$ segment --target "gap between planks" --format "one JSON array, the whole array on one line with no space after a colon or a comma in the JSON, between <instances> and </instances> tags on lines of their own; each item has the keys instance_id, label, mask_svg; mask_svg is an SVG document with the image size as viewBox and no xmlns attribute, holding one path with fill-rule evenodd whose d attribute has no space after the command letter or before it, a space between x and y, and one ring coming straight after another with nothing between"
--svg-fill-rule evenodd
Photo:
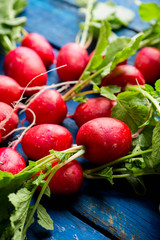
<instances>
[{"instance_id":1,"label":"gap between planks","mask_svg":"<svg viewBox=\"0 0 160 240\"><path fill-rule=\"evenodd\" d=\"M111 239L112 240L118 240L120 239L116 237L111 233L105 229L97 225L92 221L87 218L88 217L83 216L83 215L72 208L70 207L67 208L67 209L71 214L85 223L96 230L97 231L104 235L106 237Z\"/></svg>"}]
</instances>

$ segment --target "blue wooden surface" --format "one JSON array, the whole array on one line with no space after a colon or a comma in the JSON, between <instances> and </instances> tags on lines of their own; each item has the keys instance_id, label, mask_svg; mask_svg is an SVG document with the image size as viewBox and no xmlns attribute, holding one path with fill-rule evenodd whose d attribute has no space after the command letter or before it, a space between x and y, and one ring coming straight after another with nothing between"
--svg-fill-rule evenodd
<instances>
[{"instance_id":1,"label":"blue wooden surface","mask_svg":"<svg viewBox=\"0 0 160 240\"><path fill-rule=\"evenodd\" d=\"M54 221L54 231L45 231L36 224L31 227L28 233L28 240L49 239L63 240L76 239L104 239L145 240L156 240L160 239L160 217L158 211L158 207L159 199L156 192L152 187L153 181L149 185L149 193L144 197L136 197L126 182L118 183L112 187L107 182L93 182L85 180L83 187L80 193L70 197L56 197L52 196L51 200L44 199L46 206ZM28 0L28 5L23 15L27 16L27 20L26 29L30 32L38 32L45 36L56 49L58 49L65 44L74 40L78 30L78 23L82 20L82 16L78 14L78 10L74 0ZM133 0L114 0L116 4L128 7L134 11L136 16L133 22L128 26L133 29L141 30L149 25L141 21L138 15L137 8ZM62 125L69 129L73 136L75 142L76 133L78 129L73 120L66 118ZM122 29L118 31L118 35L132 36L136 33L132 30L126 29ZM59 81L55 71L49 74L48 84ZM77 104L72 101L67 102L69 114L73 113ZM86 167L90 164L85 159L79 159L83 166ZM0 62L1 68L0 73L3 73L2 68L3 58L1 55ZM129 64L133 63L134 57L130 57ZM22 154L20 145L18 149ZM141 2L150 2L147 0ZM157 0L153 2L160 2Z\"/></svg>"}]
</instances>

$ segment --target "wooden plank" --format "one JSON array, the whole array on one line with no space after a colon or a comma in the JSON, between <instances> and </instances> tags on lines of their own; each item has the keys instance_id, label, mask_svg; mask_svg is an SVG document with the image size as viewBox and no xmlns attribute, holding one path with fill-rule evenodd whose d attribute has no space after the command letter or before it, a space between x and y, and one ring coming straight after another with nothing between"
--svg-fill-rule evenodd
<instances>
[{"instance_id":1,"label":"wooden plank","mask_svg":"<svg viewBox=\"0 0 160 240\"><path fill-rule=\"evenodd\" d=\"M119 239L124 240L160 240L160 226L159 221L160 219L158 211L158 204L146 198L139 198L135 196L131 196L127 193L120 192L112 190L107 190L107 183L105 191L102 187L103 183L101 182L97 183L93 182L94 183L89 182L89 184L84 184L83 194L81 194L76 203L72 206L73 210L84 216L97 225L108 231L112 234ZM126 186L124 184L124 189Z\"/></svg>"},{"instance_id":2,"label":"wooden plank","mask_svg":"<svg viewBox=\"0 0 160 240\"><path fill-rule=\"evenodd\" d=\"M52 231L48 231L43 229L42 227L35 223L32 225L28 232L27 239L32 240L40 240L38 239L51 240L84 240L88 239L97 240L107 240L111 239L107 237L100 233L90 226L77 218L67 211L63 207L56 209L52 204L52 208L50 205L50 209L47 205L47 210L54 222L54 230ZM51 205L51 200L50 203Z\"/></svg>"},{"instance_id":3,"label":"wooden plank","mask_svg":"<svg viewBox=\"0 0 160 240\"><path fill-rule=\"evenodd\" d=\"M39 0L40 1L34 0L28 0L28 6L23 14L28 17L27 18L27 22L25 27L27 31L32 32L37 32L41 34L47 38L50 43L54 46L58 48L62 47L65 44L69 42L74 42L75 40L76 34L77 34L79 30L78 23L84 18L78 14L78 9L74 7L71 7L70 5L60 1L56 1L46 0L47 1ZM135 34L133 31L129 31L124 29L117 32L117 34L121 36L125 35L129 37L133 36Z\"/></svg>"},{"instance_id":4,"label":"wooden plank","mask_svg":"<svg viewBox=\"0 0 160 240\"><path fill-rule=\"evenodd\" d=\"M141 19L138 12L138 5L137 5L135 0L113 0L113 1L116 5L120 5L125 7L131 9L135 14L134 20L127 26L134 29L137 31L142 31L144 29L149 27L149 24L146 22L141 20ZM153 2L158 4L159 6L160 2L159 0L150 1L152 0L143 0L140 2L144 3L148 3ZM65 2L67 2L73 6L77 3L76 2L75 0L65 0ZM101 0L98 2L107 2L107 0ZM78 5L77 6L78 8Z\"/></svg>"}]
</instances>

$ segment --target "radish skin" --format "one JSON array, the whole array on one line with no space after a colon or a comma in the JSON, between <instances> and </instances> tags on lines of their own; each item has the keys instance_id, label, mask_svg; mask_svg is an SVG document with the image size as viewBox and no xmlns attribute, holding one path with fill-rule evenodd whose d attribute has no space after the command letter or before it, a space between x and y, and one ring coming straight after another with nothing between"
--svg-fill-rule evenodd
<instances>
[{"instance_id":1,"label":"radish skin","mask_svg":"<svg viewBox=\"0 0 160 240\"><path fill-rule=\"evenodd\" d=\"M17 128L19 120L18 116L12 107L5 103L1 102L0 103L0 122L1 136L3 137L11 132L12 130Z\"/></svg>"},{"instance_id":2,"label":"radish skin","mask_svg":"<svg viewBox=\"0 0 160 240\"><path fill-rule=\"evenodd\" d=\"M82 168L78 161L74 160L61 167L58 171L57 171L49 183L49 186L52 194L57 194L66 195L75 193L79 191L82 186L83 182L83 173ZM55 163L54 164L55 166Z\"/></svg>"},{"instance_id":3,"label":"radish skin","mask_svg":"<svg viewBox=\"0 0 160 240\"><path fill-rule=\"evenodd\" d=\"M104 97L96 97L98 98L93 98L89 99L84 103L80 103L77 107L74 113L73 118L75 121L78 127L82 126L82 125L90 120L101 117L110 117L111 115L113 105L113 101L108 99Z\"/></svg>"},{"instance_id":4,"label":"radish skin","mask_svg":"<svg viewBox=\"0 0 160 240\"><path fill-rule=\"evenodd\" d=\"M41 93L27 105L26 114L26 119L30 122L32 122L33 118L32 114L28 111L27 110L27 109L31 109L34 113L36 117L36 124L48 123L59 124L65 119L67 112L67 106L62 97L60 93L55 90L51 89L47 89L49 90L46 90Z\"/></svg>"},{"instance_id":5,"label":"radish skin","mask_svg":"<svg viewBox=\"0 0 160 240\"><path fill-rule=\"evenodd\" d=\"M137 85L137 81L140 85L144 85L145 84L145 80L141 72L135 67L131 65L119 65L108 75L102 79L101 86L116 85L121 87L125 87L127 84L136 85Z\"/></svg>"},{"instance_id":6,"label":"radish skin","mask_svg":"<svg viewBox=\"0 0 160 240\"><path fill-rule=\"evenodd\" d=\"M26 167L26 164L22 156L15 150L11 148L7 147L2 147L4 148L0 148L0 170L3 171L9 172L13 174L17 174L18 173Z\"/></svg>"},{"instance_id":7,"label":"radish skin","mask_svg":"<svg viewBox=\"0 0 160 240\"><path fill-rule=\"evenodd\" d=\"M76 139L77 145L82 145L85 147L86 151L84 155L85 158L94 163L99 164L103 164L112 161L125 155L128 153L131 147L132 140L130 128L124 123L119 120L111 118L100 118L94 119L88 122L81 126L77 134Z\"/></svg>"},{"instance_id":8,"label":"radish skin","mask_svg":"<svg viewBox=\"0 0 160 240\"><path fill-rule=\"evenodd\" d=\"M23 137L21 142L23 151L27 156L33 160L37 160L49 154L49 151L52 149L59 151L67 149L71 147L73 139L71 133L65 128L59 125L53 124L41 124L31 128L27 131Z\"/></svg>"},{"instance_id":9,"label":"radish skin","mask_svg":"<svg viewBox=\"0 0 160 240\"><path fill-rule=\"evenodd\" d=\"M47 82L47 78L46 69L41 59L35 51L26 47L18 47L6 54L4 61L4 71L7 76L11 77L17 81L22 87L24 87L34 78L35 78L29 85L29 87L42 86L44 86ZM41 75L39 75L43 73L45 74Z\"/></svg>"},{"instance_id":10,"label":"radish skin","mask_svg":"<svg viewBox=\"0 0 160 240\"><path fill-rule=\"evenodd\" d=\"M152 84L153 83L158 79L160 78L160 50L157 49L152 47L146 47L142 49L137 53L135 60L134 66L142 73L146 81L146 83Z\"/></svg>"},{"instance_id":11,"label":"radish skin","mask_svg":"<svg viewBox=\"0 0 160 240\"><path fill-rule=\"evenodd\" d=\"M68 43L60 49L59 53L58 53L56 66L58 67L62 65L67 64L67 67L64 69L59 69L58 68L57 73L59 77L62 81L67 81L78 80L85 68L88 62L88 54L86 50L83 47L76 43Z\"/></svg>"},{"instance_id":12,"label":"radish skin","mask_svg":"<svg viewBox=\"0 0 160 240\"><path fill-rule=\"evenodd\" d=\"M22 46L30 48L36 52L40 57L42 60L44 64L47 68L51 66L54 62L55 58L55 54L53 49L49 42L41 35L37 33L29 33L23 38L22 42Z\"/></svg>"}]
</instances>

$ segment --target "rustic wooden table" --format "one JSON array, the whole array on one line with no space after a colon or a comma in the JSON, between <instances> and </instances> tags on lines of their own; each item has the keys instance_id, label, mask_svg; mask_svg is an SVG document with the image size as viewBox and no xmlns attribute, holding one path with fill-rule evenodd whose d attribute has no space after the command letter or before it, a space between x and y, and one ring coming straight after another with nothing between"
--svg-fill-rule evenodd
<instances>
[{"instance_id":1,"label":"rustic wooden table","mask_svg":"<svg viewBox=\"0 0 160 240\"><path fill-rule=\"evenodd\" d=\"M160 240L160 216L158 211L158 207L160 200L156 191L147 177L145 180L148 187L148 191L147 195L143 197L139 197L135 195L125 181L116 184L112 187L106 182L85 181L82 190L77 194L73 196L63 197L51 197L51 199L44 198L43 202L54 221L54 231L44 231L37 223L33 224L28 232L28 240L46 239L67 240L73 239L80 240L116 239L125 240ZM30 32L37 32L45 36L55 49L56 53L66 43L74 41L78 29L78 25L82 17L78 12L78 7L73 0L28 0L28 6L23 14L27 17L26 31ZM122 5L132 9L135 13L135 17L128 27L117 31L118 36L132 36L136 33L147 27L147 23L142 22L138 14L138 8L133 0L113 0L117 4ZM64 121L63 125L71 131L75 140L77 128L72 119L68 119ZM58 81L55 71L49 74L48 84ZM73 113L76 106L71 100L68 104L69 113ZM133 57L131 57L128 62L133 64ZM1 56L0 60L2 65L3 57ZM18 151L22 152L20 146ZM159 180L157 177L152 180ZM147 0L141 2L151 2ZM84 160L80 160L84 165ZM159 3L159 0L153 1Z\"/></svg>"}]
</instances>

